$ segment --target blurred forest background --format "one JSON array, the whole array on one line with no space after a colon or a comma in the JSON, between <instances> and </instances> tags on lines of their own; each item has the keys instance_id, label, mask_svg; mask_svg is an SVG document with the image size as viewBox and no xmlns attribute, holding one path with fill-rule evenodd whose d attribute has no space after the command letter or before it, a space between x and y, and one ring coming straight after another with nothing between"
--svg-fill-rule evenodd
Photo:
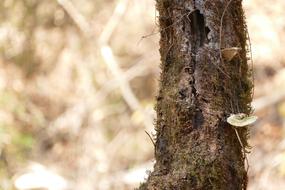
<instances>
[{"instance_id":1,"label":"blurred forest background","mask_svg":"<svg viewBox=\"0 0 285 190\"><path fill-rule=\"evenodd\" d=\"M128 190L138 186L147 174L146 170L152 168L153 160L153 145L146 132L153 134L153 121L155 117L154 102L158 87L159 73L159 37L154 0L16 0L1 0L0 7L0 189L7 190L23 189L74 190L110 190L117 189ZM249 190L274 190L285 189L285 56L283 44L285 44L285 0L244 0L244 4L251 41L255 76L255 90L253 106L260 119L251 129L251 138L252 152L249 156L250 167L249 174Z\"/></svg>"}]
</instances>

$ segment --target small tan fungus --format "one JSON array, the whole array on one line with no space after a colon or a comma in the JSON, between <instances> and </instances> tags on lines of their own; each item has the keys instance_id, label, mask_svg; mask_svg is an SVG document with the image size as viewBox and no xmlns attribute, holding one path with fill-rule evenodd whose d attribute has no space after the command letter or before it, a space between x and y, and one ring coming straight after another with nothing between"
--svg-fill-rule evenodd
<instances>
[{"instance_id":1,"label":"small tan fungus","mask_svg":"<svg viewBox=\"0 0 285 190\"><path fill-rule=\"evenodd\" d=\"M227 61L231 61L237 54L240 50L242 50L241 48L237 47L230 47L232 48L228 48L222 49L222 54L223 58Z\"/></svg>"}]
</instances>

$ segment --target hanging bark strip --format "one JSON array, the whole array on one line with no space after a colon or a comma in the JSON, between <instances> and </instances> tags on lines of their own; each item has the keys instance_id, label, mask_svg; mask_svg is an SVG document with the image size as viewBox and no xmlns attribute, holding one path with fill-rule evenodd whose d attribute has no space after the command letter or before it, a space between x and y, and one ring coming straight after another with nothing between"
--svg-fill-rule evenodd
<instances>
[{"instance_id":1,"label":"hanging bark strip","mask_svg":"<svg viewBox=\"0 0 285 190\"><path fill-rule=\"evenodd\" d=\"M159 13L159 20L161 35L160 43L161 67L160 87L156 107L157 114L156 129L157 133L155 145L155 155L156 163L152 172L145 183L141 184L139 189L160 190L182 190L187 189L200 190L235 190L246 189L247 181L247 174L245 169L242 148L234 130L226 122L226 118L232 114L237 113L249 114L251 110L250 106L252 85L248 70L246 46L247 35L241 0L156 0ZM220 49L239 47L238 55L229 60L221 60ZM238 128L238 133L243 145L247 146L248 132L246 128ZM222 31L220 26L223 14Z\"/></svg>"}]
</instances>

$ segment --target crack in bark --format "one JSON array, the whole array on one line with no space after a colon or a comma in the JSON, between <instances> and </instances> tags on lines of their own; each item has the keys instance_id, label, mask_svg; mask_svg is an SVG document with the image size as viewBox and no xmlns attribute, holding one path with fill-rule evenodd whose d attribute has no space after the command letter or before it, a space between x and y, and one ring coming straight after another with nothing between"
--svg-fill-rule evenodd
<instances>
[{"instance_id":1,"label":"crack in bark","mask_svg":"<svg viewBox=\"0 0 285 190\"><path fill-rule=\"evenodd\" d=\"M203 13L202 15L198 9L192 12L189 16L191 32L190 36L191 42L193 45L191 48L191 57L193 68L193 73L191 74L195 73L197 61L196 60L196 56L200 48L204 46L209 40L208 40L207 36L210 30L209 29L205 24L205 19ZM195 108L193 118L192 120L193 128L197 128L197 127L202 125L204 120L204 117L202 112L199 108L198 98L199 94L197 93L196 86L196 81L194 75L191 76L193 82L191 83L190 83L192 90L194 100L193 101Z\"/></svg>"}]
</instances>

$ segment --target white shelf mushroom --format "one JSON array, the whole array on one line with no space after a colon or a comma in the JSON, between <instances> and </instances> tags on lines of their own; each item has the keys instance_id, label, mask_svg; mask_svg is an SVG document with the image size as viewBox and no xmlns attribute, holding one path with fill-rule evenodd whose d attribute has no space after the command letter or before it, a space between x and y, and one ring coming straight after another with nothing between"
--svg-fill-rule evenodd
<instances>
[{"instance_id":1,"label":"white shelf mushroom","mask_svg":"<svg viewBox=\"0 0 285 190\"><path fill-rule=\"evenodd\" d=\"M239 113L237 114L231 114L227 119L227 123L229 123L231 125L235 127L244 127L252 124L259 118L256 116L249 116L243 113Z\"/></svg>"}]
</instances>

